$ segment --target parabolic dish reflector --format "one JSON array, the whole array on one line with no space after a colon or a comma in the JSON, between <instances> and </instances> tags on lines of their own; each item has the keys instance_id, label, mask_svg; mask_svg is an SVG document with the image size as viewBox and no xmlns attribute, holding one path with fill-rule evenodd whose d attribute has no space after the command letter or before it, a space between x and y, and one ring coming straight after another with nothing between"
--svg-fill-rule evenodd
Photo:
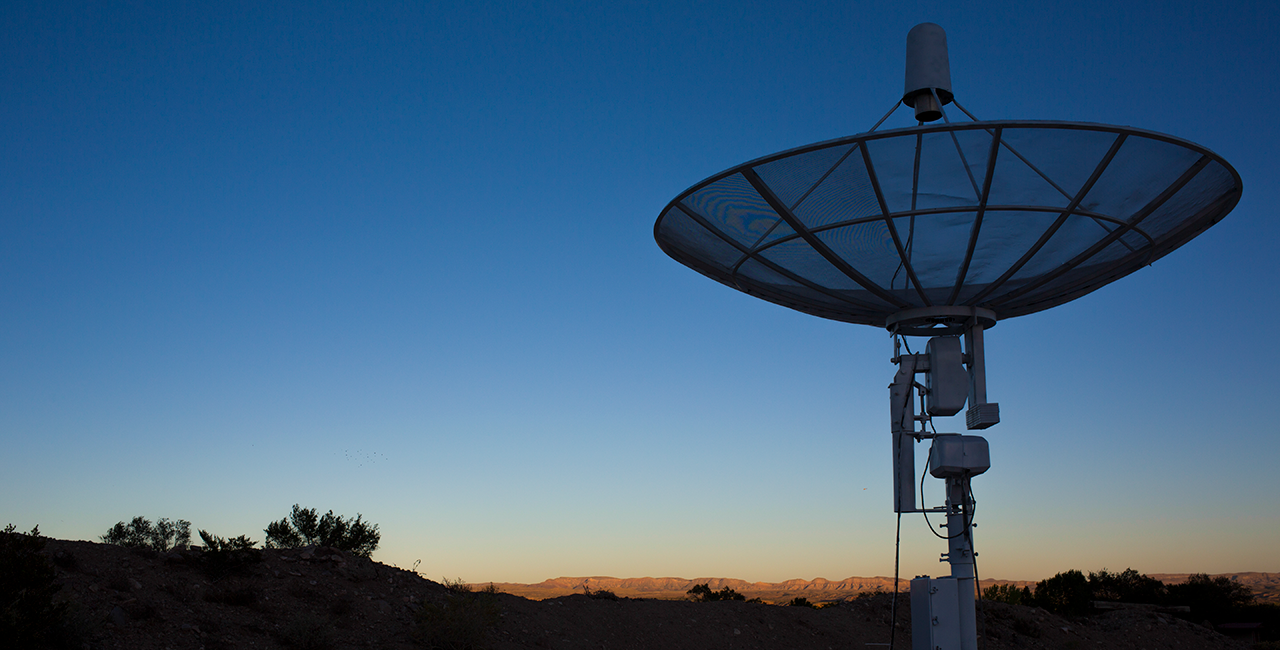
<instances>
[{"instance_id":1,"label":"parabolic dish reflector","mask_svg":"<svg viewBox=\"0 0 1280 650\"><path fill-rule=\"evenodd\" d=\"M748 162L711 177L680 194L662 212L653 228L658 245L672 258L728 286L802 312L838 321L883 326L908 309L949 313L986 309L1002 319L1033 313L1075 299L1157 260L1223 218L1238 203L1243 187L1238 173L1221 157L1194 143L1154 132L1100 124L1032 121L988 121L932 125L862 134L806 146Z\"/></svg>"}]
</instances>

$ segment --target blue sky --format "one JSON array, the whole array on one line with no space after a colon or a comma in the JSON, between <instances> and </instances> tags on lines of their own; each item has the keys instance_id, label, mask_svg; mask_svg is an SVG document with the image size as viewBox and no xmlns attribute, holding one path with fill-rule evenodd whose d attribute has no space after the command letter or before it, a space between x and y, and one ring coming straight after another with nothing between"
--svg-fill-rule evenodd
<instances>
[{"instance_id":1,"label":"blue sky","mask_svg":"<svg viewBox=\"0 0 1280 650\"><path fill-rule=\"evenodd\" d=\"M652 241L653 220L672 197L709 175L763 154L868 130L901 95L906 31L919 22L936 21L948 31L954 93L978 117L1104 122L1165 132L1214 149L1242 174L1245 196L1225 221L1152 266L1063 307L999 323L987 336L990 398L1000 403L1003 423L987 432L994 468L974 482L982 576L1035 580L1069 568L1181 572L1280 571L1279 438L1268 408L1280 386L1277 311L1276 201L1277 9L1266 3L1083 2L955 7L902 3L357 3L7 3L0 18L0 520L62 538L91 539L134 516L184 518L216 534L254 536L295 503L376 521L384 536L377 560L469 581L535 581L563 575L730 577L756 580L893 574L893 546L887 392L892 344L883 330L814 319L727 289L668 259ZM903 519L902 575L945 573L938 542L916 516ZM881 128L910 125L905 109Z\"/></svg>"}]
</instances>

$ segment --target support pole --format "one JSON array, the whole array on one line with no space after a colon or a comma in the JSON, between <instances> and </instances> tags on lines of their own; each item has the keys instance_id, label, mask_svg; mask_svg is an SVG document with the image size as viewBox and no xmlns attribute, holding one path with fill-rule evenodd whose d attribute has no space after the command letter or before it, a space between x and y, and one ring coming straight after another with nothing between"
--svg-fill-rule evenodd
<instances>
[{"instance_id":1,"label":"support pole","mask_svg":"<svg viewBox=\"0 0 1280 650\"><path fill-rule=\"evenodd\" d=\"M975 575L969 524L972 507L968 494L968 478L953 477L946 480L948 514L947 519L947 531L949 552L945 556L951 568L951 577L955 579L958 602L960 640L960 650L977 650L977 640L975 606Z\"/></svg>"},{"instance_id":2,"label":"support pole","mask_svg":"<svg viewBox=\"0 0 1280 650\"><path fill-rule=\"evenodd\" d=\"M948 550L942 557L950 566L950 576L934 578L922 575L911 581L912 641L913 650L977 650L976 599L976 574L971 524L973 509L969 486L972 478L990 469L988 441L977 435L916 431L916 424L936 416L952 416L967 402L966 421L967 429L984 429L999 423L999 404L987 402L983 331L995 323L995 313L979 308L929 307L901 312L886 320L886 326L894 335L932 336L923 355L898 354L896 338L893 362L899 366L890 388L894 462L894 503L896 512L945 512ZM922 510L917 504L914 444L922 439L932 439L930 475L945 481L946 505ZM914 406L915 378L916 373L926 373L925 403L917 416ZM963 400L965 381L957 357L967 366L968 396ZM965 351L958 356L955 336L963 333Z\"/></svg>"}]
</instances>

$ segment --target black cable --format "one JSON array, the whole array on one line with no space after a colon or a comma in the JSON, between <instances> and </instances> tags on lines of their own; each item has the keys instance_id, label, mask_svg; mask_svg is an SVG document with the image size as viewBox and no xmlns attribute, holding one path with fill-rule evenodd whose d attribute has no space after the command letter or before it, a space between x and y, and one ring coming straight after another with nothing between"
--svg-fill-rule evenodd
<instances>
[{"instance_id":1,"label":"black cable","mask_svg":"<svg viewBox=\"0 0 1280 650\"><path fill-rule=\"evenodd\" d=\"M902 513L898 510L895 537L895 555L894 588L891 604L891 634L889 648L893 650L896 638L896 605L898 597L898 592L900 565L900 534ZM912 354L906 339L895 333L895 338L901 341L906 348L908 355ZM899 444L896 451L898 458L898 466L901 467L901 445ZM912 386L907 388L907 399L910 403Z\"/></svg>"},{"instance_id":2,"label":"black cable","mask_svg":"<svg viewBox=\"0 0 1280 650\"><path fill-rule=\"evenodd\" d=\"M895 549L894 592L891 603L891 634L889 648L893 650L896 636L896 607L898 592L898 582L900 562L900 542L901 512L900 509L897 513L897 522L895 536ZM897 460L897 466L901 467L902 446L895 440ZM909 386L906 392L906 397L909 407L911 398L911 387ZM900 338L905 345L905 337L899 337L895 333L895 342ZM895 492L900 489L900 485L895 485ZM911 354L908 345L907 352ZM901 506L897 503L896 508Z\"/></svg>"},{"instance_id":3,"label":"black cable","mask_svg":"<svg viewBox=\"0 0 1280 650\"><path fill-rule=\"evenodd\" d=\"M927 507L924 501L924 480L931 462L931 452L920 480L920 503L921 511L928 526L931 532L937 537L944 540L950 540L966 534L967 530L955 535L944 536L936 532L928 518L928 514Z\"/></svg>"},{"instance_id":4,"label":"black cable","mask_svg":"<svg viewBox=\"0 0 1280 650\"><path fill-rule=\"evenodd\" d=\"M973 539L970 530L973 525L974 514L976 511L976 499L973 494L971 481L966 481L968 503L973 505L972 511L969 512L969 520L966 526L966 535L974 568L976 596L978 611L978 620L982 630L981 638L985 638L985 620L983 616L982 607L981 603L983 600L975 548Z\"/></svg>"},{"instance_id":5,"label":"black cable","mask_svg":"<svg viewBox=\"0 0 1280 650\"><path fill-rule=\"evenodd\" d=\"M895 538L895 558L894 583L894 591L891 606L891 634L889 650L893 650L895 642L896 632L896 605L898 597L900 546L901 512L897 512L897 524Z\"/></svg>"}]
</instances>

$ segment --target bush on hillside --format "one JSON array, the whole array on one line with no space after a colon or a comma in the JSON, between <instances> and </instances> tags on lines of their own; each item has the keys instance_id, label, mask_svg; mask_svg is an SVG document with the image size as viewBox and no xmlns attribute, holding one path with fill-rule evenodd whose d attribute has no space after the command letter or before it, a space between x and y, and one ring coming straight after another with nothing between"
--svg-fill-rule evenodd
<instances>
[{"instance_id":1,"label":"bush on hillside","mask_svg":"<svg viewBox=\"0 0 1280 650\"><path fill-rule=\"evenodd\" d=\"M17 650L43 648L75 647L80 645L73 640L65 602L55 603L53 599L60 586L55 583L56 570L42 551L46 542L40 535L37 526L28 533L17 532L14 526L10 524L0 532L0 639L4 639L5 647Z\"/></svg>"},{"instance_id":2,"label":"bush on hillside","mask_svg":"<svg viewBox=\"0 0 1280 650\"><path fill-rule=\"evenodd\" d=\"M1014 605L1033 605L1034 597L1029 587L1020 588L1012 584L1002 584L989 587L983 590L981 595L983 599Z\"/></svg>"},{"instance_id":3,"label":"bush on hillside","mask_svg":"<svg viewBox=\"0 0 1280 650\"><path fill-rule=\"evenodd\" d=\"M1036 605L1056 614L1077 615L1087 614L1092 606L1092 593L1087 579L1083 573L1077 570L1071 570L1066 572L1056 574L1055 576L1037 583L1034 593L1034 600Z\"/></svg>"},{"instance_id":4,"label":"bush on hillside","mask_svg":"<svg viewBox=\"0 0 1280 650\"><path fill-rule=\"evenodd\" d=\"M1245 620L1280 620L1280 606L1258 606L1251 589L1227 576L1211 577L1205 574L1193 574L1185 582L1166 585L1159 580L1140 573L1130 568L1117 574L1104 570L1089 573L1088 577L1076 570L1060 573L1037 584L1033 596L1029 601L1010 586L991 587L983 591L984 598L1016 604L1038 606L1059 614L1076 615L1087 614L1092 608L1093 601L1106 601L1191 607L1189 619L1198 622L1207 620L1214 624Z\"/></svg>"},{"instance_id":5,"label":"bush on hillside","mask_svg":"<svg viewBox=\"0 0 1280 650\"><path fill-rule=\"evenodd\" d=\"M1109 573L1105 568L1096 573L1092 572L1088 574L1088 582L1092 595L1092 599L1118 602L1158 604L1164 602L1166 595L1166 587L1161 581L1139 573L1131 568L1119 573Z\"/></svg>"},{"instance_id":6,"label":"bush on hillside","mask_svg":"<svg viewBox=\"0 0 1280 650\"><path fill-rule=\"evenodd\" d=\"M1208 619L1218 623L1224 622L1230 612L1246 607L1254 602L1254 595L1249 588L1224 576L1212 578L1205 574L1193 574L1184 582L1167 586L1167 602L1172 605L1190 605L1194 617Z\"/></svg>"},{"instance_id":7,"label":"bush on hillside","mask_svg":"<svg viewBox=\"0 0 1280 650\"><path fill-rule=\"evenodd\" d=\"M201 530L198 534L204 543L203 552L200 556L201 567L206 574L215 580L232 575L246 574L251 566L262 561L262 551L254 547L257 543L242 535L228 540Z\"/></svg>"},{"instance_id":8,"label":"bush on hillside","mask_svg":"<svg viewBox=\"0 0 1280 650\"><path fill-rule=\"evenodd\" d=\"M719 591L712 591L709 587L709 583L696 585L686 592L695 602L728 601L744 601L745 597L731 588L726 586Z\"/></svg>"},{"instance_id":9,"label":"bush on hillside","mask_svg":"<svg viewBox=\"0 0 1280 650\"><path fill-rule=\"evenodd\" d=\"M240 551L255 550L257 542L253 541L244 535L239 536L234 538L226 539L211 534L204 530L200 530L199 535L204 543L204 550L206 554L215 553L232 553Z\"/></svg>"},{"instance_id":10,"label":"bush on hillside","mask_svg":"<svg viewBox=\"0 0 1280 650\"><path fill-rule=\"evenodd\" d=\"M296 503L288 517L269 524L264 531L266 535L265 548L297 548L309 545L327 546L346 551L358 556L368 558L377 547L380 540L378 526L363 521L360 514L353 520L334 515L332 509L320 517L315 509L303 509Z\"/></svg>"},{"instance_id":11,"label":"bush on hillside","mask_svg":"<svg viewBox=\"0 0 1280 650\"><path fill-rule=\"evenodd\" d=\"M615 593L610 590L604 589L598 589L594 590L590 589L588 585L584 584L582 587L586 596L592 599L599 599L616 601L620 599Z\"/></svg>"},{"instance_id":12,"label":"bush on hillside","mask_svg":"<svg viewBox=\"0 0 1280 650\"><path fill-rule=\"evenodd\" d=\"M145 518L138 515L128 524L120 521L99 538L105 543L134 548L145 548L160 552L164 552L187 547L190 543L190 522L183 520L171 521L166 518L161 518L154 524Z\"/></svg>"}]
</instances>

